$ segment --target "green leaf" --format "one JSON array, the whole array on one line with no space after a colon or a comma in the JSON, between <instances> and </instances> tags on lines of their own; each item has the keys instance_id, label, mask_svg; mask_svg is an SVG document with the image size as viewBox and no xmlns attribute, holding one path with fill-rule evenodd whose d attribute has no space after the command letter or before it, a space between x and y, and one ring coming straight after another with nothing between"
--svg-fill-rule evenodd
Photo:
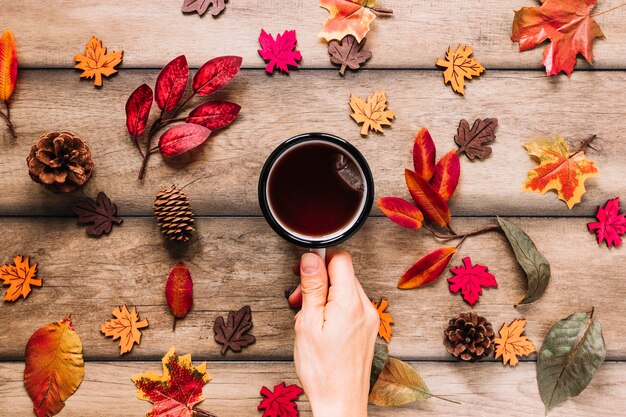
<instances>
[{"instance_id":1,"label":"green leaf","mask_svg":"<svg viewBox=\"0 0 626 417\"><path fill-rule=\"evenodd\" d=\"M370 387L369 392L371 393L373 389L375 384L379 377L388 360L388 345L383 342L376 342L375 347L374 354L370 376Z\"/></svg>"},{"instance_id":2,"label":"green leaf","mask_svg":"<svg viewBox=\"0 0 626 417\"><path fill-rule=\"evenodd\" d=\"M550 280L551 275L549 262L537 249L533 241L525 232L515 225L499 217L498 221L515 254L518 263L525 272L527 277L528 285L528 289L526 293L516 304L529 304L539 299L543 294Z\"/></svg>"},{"instance_id":3,"label":"green leaf","mask_svg":"<svg viewBox=\"0 0 626 417\"><path fill-rule=\"evenodd\" d=\"M421 377L413 367L400 360L390 357L387 362L372 390L369 397L369 402L381 406L397 406L419 401L425 400L433 396Z\"/></svg>"},{"instance_id":4,"label":"green leaf","mask_svg":"<svg viewBox=\"0 0 626 417\"><path fill-rule=\"evenodd\" d=\"M554 408L567 400L567 398L577 396L586 388L593 376L605 359L606 351L600 323L593 319L593 308L591 312L576 313L558 322L552 326L545 338L539 354L536 368L539 391L547 413Z\"/></svg>"}]
</instances>

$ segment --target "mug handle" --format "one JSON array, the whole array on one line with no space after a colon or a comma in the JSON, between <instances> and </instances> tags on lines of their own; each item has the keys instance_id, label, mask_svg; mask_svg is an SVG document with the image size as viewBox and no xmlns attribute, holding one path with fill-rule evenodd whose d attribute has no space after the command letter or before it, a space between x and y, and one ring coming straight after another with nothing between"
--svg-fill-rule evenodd
<instances>
[{"instance_id":1,"label":"mug handle","mask_svg":"<svg viewBox=\"0 0 626 417\"><path fill-rule=\"evenodd\" d=\"M314 249L310 249L310 252L317 254L321 257L325 264L326 262L326 248L316 248Z\"/></svg>"}]
</instances>

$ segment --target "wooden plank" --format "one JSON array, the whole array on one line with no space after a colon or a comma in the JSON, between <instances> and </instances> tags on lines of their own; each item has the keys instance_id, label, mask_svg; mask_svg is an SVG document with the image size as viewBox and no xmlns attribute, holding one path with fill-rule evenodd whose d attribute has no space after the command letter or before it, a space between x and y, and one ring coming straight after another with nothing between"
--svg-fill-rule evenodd
<instances>
[{"instance_id":1,"label":"wooden plank","mask_svg":"<svg viewBox=\"0 0 626 417\"><path fill-rule=\"evenodd\" d=\"M471 84L466 98L457 96L442 84L439 73L424 71L370 71L346 81L329 71L296 72L288 79L266 76L258 71L244 71L221 95L242 104L243 108L240 118L183 161L164 162L160 155L154 155L150 162L147 177L143 182L136 180L141 161L125 129L124 101L141 82L154 83L157 71L125 71L100 90L80 81L77 75L68 71L23 71L12 112L19 136L16 141L2 128L3 156L0 160L0 215L71 215L71 203L81 195L93 196L102 189L116 202L122 215L150 215L155 192L175 182L181 186L200 179L186 189L197 215L258 215L257 184L261 166L271 151L283 140L305 131L327 131L348 139L363 152L373 169L378 197L393 195L408 197L403 176L403 168L412 166L410 153L414 136L421 126L428 126L438 146L440 155L456 146L453 140L460 118L498 117L500 121L492 158L472 163L462 156L462 177L458 192L450 204L454 215L530 215L591 216L608 198L626 195L626 168L622 156L623 110L607 104L622 102L621 91L626 90L626 72L578 72L569 80L546 79L538 73L511 71L491 73ZM587 181L587 192L582 203L571 210L552 193L544 195L520 192L527 171L537 166L521 146L524 141L539 135L559 133L572 140L582 139L595 132L600 138L588 154L598 164L600 176ZM25 161L31 147L42 133L55 129L73 130L85 139L92 149L96 167L94 176L83 191L67 196L54 195L29 179ZM379 88L385 88L398 119L384 135L371 134L368 138L359 137L359 128L349 116L348 96L350 92L364 96Z\"/></svg>"},{"instance_id":2,"label":"wooden plank","mask_svg":"<svg viewBox=\"0 0 626 417\"><path fill-rule=\"evenodd\" d=\"M124 49L124 67L159 68L176 56L185 53L193 66L198 66L208 59L218 55L242 55L246 67L262 68L265 64L257 53L259 31L263 28L273 34L289 29L297 29L298 47L304 57L301 64L306 68L331 68L326 46L317 36L328 14L316 1L300 0L286 2L275 0L264 1L261 8L257 0L241 0L228 4L222 15L215 19L210 16L184 15L179 11L182 1L162 0L136 1L112 0L104 4L97 0L43 2L34 0L5 3L3 11L3 26L12 29L16 36L22 65L33 67L54 67L73 68L73 56L82 50L91 35L99 36L111 50ZM409 2L401 0L383 0L380 5L394 10L394 17L375 19L367 44L374 56L367 65L372 68L434 68L436 59L444 55L449 44L468 43L474 47L476 57L487 68L541 68L543 47L519 54L517 43L510 41L513 10L538 4L530 0L453 0L443 7L436 1ZM595 68L626 68L623 46L626 42L625 9L619 9L596 18L607 38L594 43ZM622 0L605 0L596 9L597 13L619 5ZM578 68L588 68L581 58Z\"/></svg>"},{"instance_id":3,"label":"wooden plank","mask_svg":"<svg viewBox=\"0 0 626 417\"><path fill-rule=\"evenodd\" d=\"M157 359L172 345L205 358L220 359L219 346L213 340L212 325L216 317L248 304L252 307L256 343L239 354L226 356L230 360L290 359L292 355L293 314L283 297L283 289L297 281L290 272L301 251L278 238L261 218L201 218L198 223L198 235L188 247L166 246L151 219L127 219L108 236L101 239L91 239L70 219L0 219L0 229L4 238L2 263L19 254L30 256L38 263L44 286L34 290L27 300L0 305L0 328L11 330L0 333L0 359L20 360L29 337L40 326L60 319L71 313L84 345L85 355L91 359L118 359L117 345L99 333L100 325L110 318L112 307L124 303L137 306L140 315L151 322L141 342L126 359ZM487 265L499 282L499 289L487 289L473 310L491 320L497 329L503 322L525 317L528 321L527 334L539 347L551 324L573 313L596 307L596 316L603 326L609 358L626 360L626 339L621 325L622 311L618 308L626 297L626 284L623 278L626 260L621 251L597 247L594 237L586 231L585 219L531 219L513 219L531 236L552 265L553 278L543 298L531 305L512 307L525 290L525 280L502 236L493 233L468 239L450 265L460 265L462 257L471 256L475 263ZM451 359L442 346L442 331L449 319L464 311L472 310L459 295L450 293L446 281L448 271L432 285L419 289L402 291L395 288L398 277L421 256L442 245L423 233L400 228L386 219L372 218L360 232L344 246L353 254L357 272L368 295L373 298L387 297L396 322L391 347L392 355L411 360ZM194 281L194 307L186 318L178 322L176 331L172 333L172 318L166 305L163 289L168 271L178 260L184 260L190 267ZM468 232L489 223L486 218L455 219L455 229Z\"/></svg>"}]
</instances>

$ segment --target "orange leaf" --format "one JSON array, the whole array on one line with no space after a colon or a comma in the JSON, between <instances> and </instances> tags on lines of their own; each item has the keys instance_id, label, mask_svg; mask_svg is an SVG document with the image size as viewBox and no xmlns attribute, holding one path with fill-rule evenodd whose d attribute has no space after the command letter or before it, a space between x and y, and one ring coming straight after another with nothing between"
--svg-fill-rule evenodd
<instances>
[{"instance_id":1,"label":"orange leaf","mask_svg":"<svg viewBox=\"0 0 626 417\"><path fill-rule=\"evenodd\" d=\"M464 95L465 79L472 79L473 76L479 76L485 70L477 60L470 58L473 52L472 47L459 44L455 52L452 45L449 46L445 59L439 58L436 62L437 66L446 68L443 73L444 80L444 84L450 83L453 91Z\"/></svg>"},{"instance_id":2,"label":"orange leaf","mask_svg":"<svg viewBox=\"0 0 626 417\"><path fill-rule=\"evenodd\" d=\"M421 209L425 217L444 228L450 221L450 213L449 208L446 202L438 192L425 180L411 171L405 169L405 180L410 193L417 206Z\"/></svg>"},{"instance_id":3,"label":"orange leaf","mask_svg":"<svg viewBox=\"0 0 626 417\"><path fill-rule=\"evenodd\" d=\"M324 23L321 31L318 36L326 39L327 42L334 40L340 41L347 35L352 35L356 38L358 42L361 42L370 29L370 24L376 17L373 11L363 5L363 0L321 0L320 6L328 10L330 15ZM368 0L366 6L373 6L374 1Z\"/></svg>"},{"instance_id":4,"label":"orange leaf","mask_svg":"<svg viewBox=\"0 0 626 417\"><path fill-rule=\"evenodd\" d=\"M394 322L394 321L390 313L385 311L388 305L388 300L382 298L379 306L373 299L372 303L377 310L380 319L379 330L378 334L389 343L391 339L393 332L391 326Z\"/></svg>"},{"instance_id":5,"label":"orange leaf","mask_svg":"<svg viewBox=\"0 0 626 417\"><path fill-rule=\"evenodd\" d=\"M140 344L141 338L141 333L139 330L148 326L148 321L144 319L140 321L135 306L130 310L130 312L125 305L121 308L117 306L113 309L112 315L116 317L103 324L100 330L102 333L113 338L113 340L119 339L120 355L131 351L135 343Z\"/></svg>"},{"instance_id":6,"label":"orange leaf","mask_svg":"<svg viewBox=\"0 0 626 417\"><path fill-rule=\"evenodd\" d=\"M400 279L397 285L398 289L410 289L422 286L432 282L439 277L450 261L453 255L457 252L457 248L453 247L444 247L436 250L423 257L407 270Z\"/></svg>"},{"instance_id":7,"label":"orange leaf","mask_svg":"<svg viewBox=\"0 0 626 417\"><path fill-rule=\"evenodd\" d=\"M123 51L116 51L107 54L107 49L100 40L92 36L86 46L85 55L81 54L77 54L74 58L78 63L74 68L84 70L79 77L89 79L94 78L94 86L102 86L102 75L107 77L117 72L114 67L121 63L122 59Z\"/></svg>"},{"instance_id":8,"label":"orange leaf","mask_svg":"<svg viewBox=\"0 0 626 417\"><path fill-rule=\"evenodd\" d=\"M527 356L536 351L533 343L525 336L520 335L525 331L526 320L521 320L517 319L508 324L508 326L505 322L499 332L499 337L494 338L494 343L496 344L495 357L497 359L502 355L503 365L509 362L510 366L515 366L518 362L518 356Z\"/></svg>"},{"instance_id":9,"label":"orange leaf","mask_svg":"<svg viewBox=\"0 0 626 417\"><path fill-rule=\"evenodd\" d=\"M35 278L37 274L37 264L29 265L29 258L17 255L13 261L13 265L7 264L0 267L0 277L3 281L3 285L9 285L4 298L5 301L15 301L21 296L25 299L31 291L31 286L42 287L42 280Z\"/></svg>"},{"instance_id":10,"label":"orange leaf","mask_svg":"<svg viewBox=\"0 0 626 417\"><path fill-rule=\"evenodd\" d=\"M386 197L378 199L377 203L379 207L387 217L395 223L404 227L414 229L418 229L422 227L424 218L422 212L416 207L402 198L394 197Z\"/></svg>"},{"instance_id":11,"label":"orange leaf","mask_svg":"<svg viewBox=\"0 0 626 417\"><path fill-rule=\"evenodd\" d=\"M14 90L17 81L18 65L17 53L16 49L15 40L11 31L9 30L5 30L0 39L0 101L7 102L11 96Z\"/></svg>"},{"instance_id":12,"label":"orange leaf","mask_svg":"<svg viewBox=\"0 0 626 417\"><path fill-rule=\"evenodd\" d=\"M353 112L350 116L358 123L363 123L360 133L365 136L372 130L383 133L382 126L391 126L391 121L395 116L393 112L387 108L387 98L384 91L381 90L368 97L366 102L359 97L351 94L349 102Z\"/></svg>"},{"instance_id":13,"label":"orange leaf","mask_svg":"<svg viewBox=\"0 0 626 417\"><path fill-rule=\"evenodd\" d=\"M415 173L426 181L430 181L434 174L435 166L436 149L432 138L429 132L426 128L422 128L418 133L415 138L413 149L413 160Z\"/></svg>"},{"instance_id":14,"label":"orange leaf","mask_svg":"<svg viewBox=\"0 0 626 417\"><path fill-rule=\"evenodd\" d=\"M445 201L448 201L454 193L458 185L460 174L460 162L458 154L455 150L451 150L440 159L436 165L434 175L430 183L433 188L437 191Z\"/></svg>"}]
</instances>

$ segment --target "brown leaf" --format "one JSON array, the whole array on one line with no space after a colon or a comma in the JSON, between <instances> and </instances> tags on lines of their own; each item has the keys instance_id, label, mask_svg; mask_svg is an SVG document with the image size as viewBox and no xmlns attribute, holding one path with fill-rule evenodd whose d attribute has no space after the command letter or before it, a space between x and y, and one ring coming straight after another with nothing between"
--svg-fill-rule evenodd
<instances>
[{"instance_id":1,"label":"brown leaf","mask_svg":"<svg viewBox=\"0 0 626 417\"><path fill-rule=\"evenodd\" d=\"M225 0L184 0L184 2L181 11L184 13L190 13L197 12L201 17L208 9L211 15L216 16L220 14L225 8Z\"/></svg>"},{"instance_id":2,"label":"brown leaf","mask_svg":"<svg viewBox=\"0 0 626 417\"><path fill-rule=\"evenodd\" d=\"M372 57L372 53L369 51L363 51L362 49L366 43L366 39L359 43L353 35L346 35L341 41L333 40L328 43L328 51L331 56L330 60L334 64L341 65L339 72L343 76L346 68L347 67L356 70L365 62Z\"/></svg>"},{"instance_id":3,"label":"brown leaf","mask_svg":"<svg viewBox=\"0 0 626 417\"><path fill-rule=\"evenodd\" d=\"M100 236L103 234L107 234L111 231L112 223L121 224L124 220L115 216L117 210L117 206L111 202L104 192L100 192L95 202L93 199L87 198L75 203L73 207L73 211L78 217L78 224L85 224L92 223L86 230L87 234L91 236Z\"/></svg>"},{"instance_id":4,"label":"brown leaf","mask_svg":"<svg viewBox=\"0 0 626 417\"><path fill-rule=\"evenodd\" d=\"M243 307L238 311L229 311L228 320L226 324L222 316L217 317L214 326L214 338L216 342L223 345L221 352L224 356L229 348L235 352L240 352L242 348L249 346L255 342L255 337L247 332L253 327L251 315L251 309L249 305Z\"/></svg>"},{"instance_id":5,"label":"brown leaf","mask_svg":"<svg viewBox=\"0 0 626 417\"><path fill-rule=\"evenodd\" d=\"M471 128L467 120L460 121L457 133L454 138L456 144L460 147L458 153L464 152L470 160L479 159L484 159L491 154L492 148L485 145L496 140L495 131L498 125L498 119L494 118L489 118L485 119L476 119Z\"/></svg>"}]
</instances>

